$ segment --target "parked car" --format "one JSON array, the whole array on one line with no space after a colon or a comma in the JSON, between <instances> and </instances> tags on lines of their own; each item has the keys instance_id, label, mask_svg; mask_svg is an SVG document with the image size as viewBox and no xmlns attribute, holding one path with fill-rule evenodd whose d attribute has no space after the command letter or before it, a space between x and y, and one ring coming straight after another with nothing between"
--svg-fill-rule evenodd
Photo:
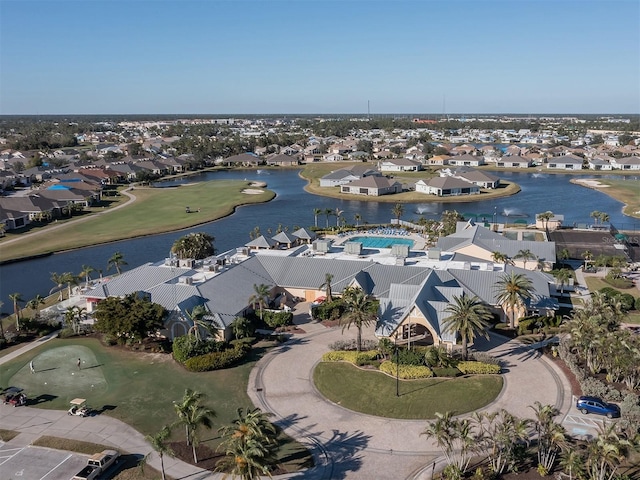
<instances>
[{"instance_id":1,"label":"parked car","mask_svg":"<svg viewBox=\"0 0 640 480\"><path fill-rule=\"evenodd\" d=\"M618 405L606 402L596 397L582 396L577 399L576 408L584 414L592 413L606 416L609 418L616 418L620 417L620 410Z\"/></svg>"}]
</instances>

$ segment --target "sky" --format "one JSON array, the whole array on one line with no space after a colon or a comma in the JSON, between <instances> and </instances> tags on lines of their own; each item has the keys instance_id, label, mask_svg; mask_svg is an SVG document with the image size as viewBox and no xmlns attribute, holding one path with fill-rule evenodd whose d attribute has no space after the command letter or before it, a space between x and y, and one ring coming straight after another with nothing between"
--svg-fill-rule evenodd
<instances>
[{"instance_id":1,"label":"sky","mask_svg":"<svg viewBox=\"0 0 640 480\"><path fill-rule=\"evenodd\" d=\"M421 113L425 114L490 113L548 114L559 113L640 113L640 0L281 0L0 0L0 114L322 114L343 113L362 114Z\"/></svg>"}]
</instances>

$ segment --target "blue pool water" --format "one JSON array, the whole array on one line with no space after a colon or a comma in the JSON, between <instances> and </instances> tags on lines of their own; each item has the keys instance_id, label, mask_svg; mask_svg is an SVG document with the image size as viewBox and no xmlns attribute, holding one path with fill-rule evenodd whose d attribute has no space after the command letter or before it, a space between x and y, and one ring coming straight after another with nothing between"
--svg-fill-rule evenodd
<instances>
[{"instance_id":1,"label":"blue pool water","mask_svg":"<svg viewBox=\"0 0 640 480\"><path fill-rule=\"evenodd\" d=\"M363 236L353 237L348 241L360 242L364 248L391 248L391 245L396 244L404 244L409 245L411 248L414 244L413 240L408 239L404 238L388 237L377 237Z\"/></svg>"}]
</instances>

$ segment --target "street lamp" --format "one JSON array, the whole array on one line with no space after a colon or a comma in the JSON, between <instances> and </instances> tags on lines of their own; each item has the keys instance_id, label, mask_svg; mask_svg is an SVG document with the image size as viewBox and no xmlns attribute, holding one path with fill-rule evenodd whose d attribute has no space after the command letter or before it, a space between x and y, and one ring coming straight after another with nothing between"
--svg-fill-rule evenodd
<instances>
[{"instance_id":1,"label":"street lamp","mask_svg":"<svg viewBox=\"0 0 640 480\"><path fill-rule=\"evenodd\" d=\"M399 397L399 352L397 342L397 333L394 337L395 354L396 360L396 397Z\"/></svg>"}]
</instances>

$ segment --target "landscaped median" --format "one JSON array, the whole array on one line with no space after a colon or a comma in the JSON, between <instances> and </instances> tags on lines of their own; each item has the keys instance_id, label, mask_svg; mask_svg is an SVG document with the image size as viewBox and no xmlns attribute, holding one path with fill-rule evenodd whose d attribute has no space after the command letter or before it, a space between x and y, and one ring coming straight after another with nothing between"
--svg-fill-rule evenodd
<instances>
[{"instance_id":1,"label":"landscaped median","mask_svg":"<svg viewBox=\"0 0 640 480\"><path fill-rule=\"evenodd\" d=\"M437 411L453 411L457 414L466 413L483 407L492 402L502 390L503 382L499 365L474 361L456 361L456 367L442 368L431 368L425 365L397 364L393 360L383 358L378 350L358 351L331 351L326 353L314 371L314 382L318 390L331 401L351 410L367 414L390 418L409 419L425 419L434 418ZM452 376L437 376L437 372L445 374Z\"/></svg>"}]
</instances>

